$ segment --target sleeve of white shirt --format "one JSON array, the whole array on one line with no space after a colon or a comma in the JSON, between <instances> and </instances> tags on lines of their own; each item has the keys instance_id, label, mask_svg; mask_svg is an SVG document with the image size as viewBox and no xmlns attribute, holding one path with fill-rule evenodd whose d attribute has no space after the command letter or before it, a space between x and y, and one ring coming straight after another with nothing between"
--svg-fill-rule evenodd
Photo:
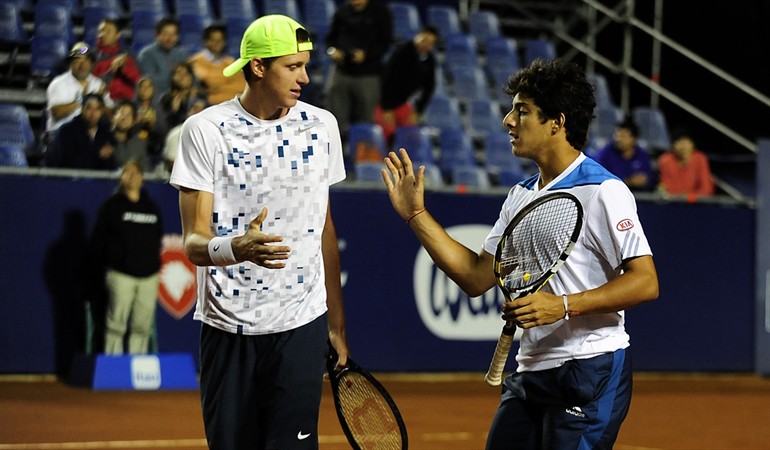
<instances>
[{"instance_id":1,"label":"sleeve of white shirt","mask_svg":"<svg viewBox=\"0 0 770 450\"><path fill-rule=\"evenodd\" d=\"M179 144L169 183L178 189L182 187L207 192L214 193L214 163L215 147L218 141L212 138L221 134L213 123L200 115L195 115L184 122L179 140Z\"/></svg>"},{"instance_id":2,"label":"sleeve of white shirt","mask_svg":"<svg viewBox=\"0 0 770 450\"><path fill-rule=\"evenodd\" d=\"M622 181L613 179L604 182L597 191L586 214L585 232L587 240L594 249L603 255L613 268L618 268L623 261L634 257L653 254L650 247L638 216L635 199L629 189Z\"/></svg>"},{"instance_id":3,"label":"sleeve of white shirt","mask_svg":"<svg viewBox=\"0 0 770 450\"><path fill-rule=\"evenodd\" d=\"M329 185L343 181L346 177L346 173L344 165L343 150L338 123L334 115L327 111L321 110L324 122L327 126L329 133Z\"/></svg>"}]
</instances>

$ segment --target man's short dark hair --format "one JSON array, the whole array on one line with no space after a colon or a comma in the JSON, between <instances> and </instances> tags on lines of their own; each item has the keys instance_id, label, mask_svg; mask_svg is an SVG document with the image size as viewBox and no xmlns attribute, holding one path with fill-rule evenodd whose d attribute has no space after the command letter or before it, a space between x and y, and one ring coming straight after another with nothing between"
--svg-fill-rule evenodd
<instances>
[{"instance_id":1,"label":"man's short dark hair","mask_svg":"<svg viewBox=\"0 0 770 450\"><path fill-rule=\"evenodd\" d=\"M179 22L175 19L171 17L164 17L159 19L155 27L155 32L156 36L159 35L166 26L171 25L175 26L179 31Z\"/></svg>"}]
</instances>

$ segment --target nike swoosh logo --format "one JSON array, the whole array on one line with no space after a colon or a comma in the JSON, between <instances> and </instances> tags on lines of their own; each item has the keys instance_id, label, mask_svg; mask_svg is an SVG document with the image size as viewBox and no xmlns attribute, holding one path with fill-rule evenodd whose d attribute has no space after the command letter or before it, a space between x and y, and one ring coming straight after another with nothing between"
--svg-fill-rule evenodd
<instances>
[{"instance_id":1,"label":"nike swoosh logo","mask_svg":"<svg viewBox=\"0 0 770 450\"><path fill-rule=\"evenodd\" d=\"M298 128L298 132L300 133L305 132L309 130L314 127L311 125L309 126L307 126Z\"/></svg>"},{"instance_id":2,"label":"nike swoosh logo","mask_svg":"<svg viewBox=\"0 0 770 450\"><path fill-rule=\"evenodd\" d=\"M213 251L216 252L219 250L220 246L221 245L216 245L213 247Z\"/></svg>"},{"instance_id":3,"label":"nike swoosh logo","mask_svg":"<svg viewBox=\"0 0 770 450\"><path fill-rule=\"evenodd\" d=\"M310 433L306 434L304 434L300 431L297 435L297 439L299 440L303 440L309 437L310 435Z\"/></svg>"}]
</instances>

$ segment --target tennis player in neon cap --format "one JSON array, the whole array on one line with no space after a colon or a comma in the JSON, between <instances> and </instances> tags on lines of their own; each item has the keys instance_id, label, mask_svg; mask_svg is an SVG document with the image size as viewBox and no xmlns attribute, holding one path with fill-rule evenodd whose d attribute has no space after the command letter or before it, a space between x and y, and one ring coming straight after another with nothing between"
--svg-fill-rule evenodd
<instances>
[{"instance_id":1,"label":"tennis player in neon cap","mask_svg":"<svg viewBox=\"0 0 770 450\"><path fill-rule=\"evenodd\" d=\"M247 84L241 95L195 114L185 121L170 181L179 191L185 252L197 267L198 296L194 318L201 321L201 399L207 439L210 449L318 449L317 426L322 388L322 377L327 338L339 354L343 367L348 357L336 234L329 207L329 186L346 178L338 123L330 112L300 101L301 92L311 82L306 71L313 45L307 30L294 20L282 15L266 15L254 21L243 34L239 58L222 72L229 77L243 70Z\"/></svg>"}]
</instances>

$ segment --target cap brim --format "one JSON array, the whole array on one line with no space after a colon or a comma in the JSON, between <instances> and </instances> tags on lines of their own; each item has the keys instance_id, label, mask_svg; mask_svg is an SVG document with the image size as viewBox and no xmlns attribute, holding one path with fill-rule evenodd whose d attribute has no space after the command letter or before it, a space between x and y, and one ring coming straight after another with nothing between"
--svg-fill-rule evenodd
<instances>
[{"instance_id":1,"label":"cap brim","mask_svg":"<svg viewBox=\"0 0 770 450\"><path fill-rule=\"evenodd\" d=\"M248 64L251 59L239 58L232 63L224 69L222 73L226 77L230 77L234 75L240 71L247 64Z\"/></svg>"}]
</instances>

